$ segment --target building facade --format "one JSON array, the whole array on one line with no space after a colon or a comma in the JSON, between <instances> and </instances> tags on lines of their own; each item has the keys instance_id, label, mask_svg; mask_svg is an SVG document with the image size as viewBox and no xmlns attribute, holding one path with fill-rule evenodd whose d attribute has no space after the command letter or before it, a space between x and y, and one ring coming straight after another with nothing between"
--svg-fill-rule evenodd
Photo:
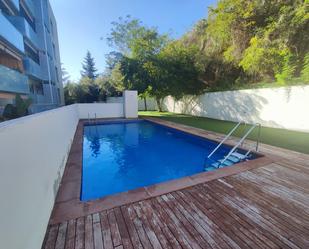
<instances>
[{"instance_id":1,"label":"building facade","mask_svg":"<svg viewBox=\"0 0 309 249\"><path fill-rule=\"evenodd\" d=\"M52 10L48 0L0 0L0 107L2 110L7 103L13 103L17 93L23 97L32 99L31 112L38 112L60 106L64 104L63 88L62 83L61 68L58 39L56 21Z\"/></svg>"}]
</instances>

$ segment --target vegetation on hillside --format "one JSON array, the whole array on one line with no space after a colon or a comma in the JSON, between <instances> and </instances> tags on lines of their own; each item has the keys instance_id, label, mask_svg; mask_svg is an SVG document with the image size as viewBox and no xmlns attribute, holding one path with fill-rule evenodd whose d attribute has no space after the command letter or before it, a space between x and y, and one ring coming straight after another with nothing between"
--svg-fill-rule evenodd
<instances>
[{"instance_id":1,"label":"vegetation on hillside","mask_svg":"<svg viewBox=\"0 0 309 249\"><path fill-rule=\"evenodd\" d=\"M137 89L142 99L150 96L155 98L161 110L161 100L169 94L179 100L185 95L196 95L208 91L226 90L271 85L277 86L309 83L309 0L271 0L267 1L253 0L219 0L216 6L209 8L207 18L201 20L187 33L177 40L173 40L166 34L160 34L156 28L146 26L139 20L130 17L120 18L112 24L112 28L107 40L114 51L106 56L107 68L103 75L93 78L84 73L79 86L66 85L66 93L69 98L75 96L72 101L84 102L102 100L104 96L117 94L124 89ZM74 88L75 93L70 94L70 88ZM90 88L95 85L97 87L97 91ZM82 92L83 98L78 97ZM90 93L91 97L86 97Z\"/></svg>"}]
</instances>

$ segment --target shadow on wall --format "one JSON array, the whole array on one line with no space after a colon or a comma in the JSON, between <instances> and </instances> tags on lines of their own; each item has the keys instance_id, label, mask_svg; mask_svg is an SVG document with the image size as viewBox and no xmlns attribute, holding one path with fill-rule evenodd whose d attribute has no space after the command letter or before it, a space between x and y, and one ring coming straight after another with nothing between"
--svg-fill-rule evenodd
<instances>
[{"instance_id":1,"label":"shadow on wall","mask_svg":"<svg viewBox=\"0 0 309 249\"><path fill-rule=\"evenodd\" d=\"M261 113L263 109L268 103L267 99L259 95L249 92L242 91L241 94L237 91L232 91L228 92L219 92L209 93L199 96L187 96L179 101L174 101L173 97L167 97L164 101L164 110L176 113L188 114L188 115L209 117L215 119L233 121L237 122L242 120L248 123L260 123L267 126L282 128L282 126L271 120L265 120L261 118Z\"/></svg>"}]
</instances>

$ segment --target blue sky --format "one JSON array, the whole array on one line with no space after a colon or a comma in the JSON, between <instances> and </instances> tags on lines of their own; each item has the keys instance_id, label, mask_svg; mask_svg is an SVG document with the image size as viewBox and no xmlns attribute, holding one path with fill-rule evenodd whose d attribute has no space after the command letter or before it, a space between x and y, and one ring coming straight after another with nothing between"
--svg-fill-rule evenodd
<instances>
[{"instance_id":1,"label":"blue sky","mask_svg":"<svg viewBox=\"0 0 309 249\"><path fill-rule=\"evenodd\" d=\"M105 54L113 50L106 43L106 38L111 28L111 22L116 21L120 16L125 17L127 14L139 19L148 26L157 27L160 32L167 32L172 34L175 38L179 37L187 31L200 19L207 16L207 7L215 4L217 0L120 0L50 0L57 22L61 56L61 60L73 80L80 78L81 63L88 49L91 52L95 59L98 70L102 72L105 66Z\"/></svg>"}]
</instances>

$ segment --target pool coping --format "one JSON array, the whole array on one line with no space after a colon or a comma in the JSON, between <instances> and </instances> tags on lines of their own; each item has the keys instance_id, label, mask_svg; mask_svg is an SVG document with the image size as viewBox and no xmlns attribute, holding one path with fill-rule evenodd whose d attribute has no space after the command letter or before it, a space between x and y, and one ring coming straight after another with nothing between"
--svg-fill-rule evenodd
<instances>
[{"instance_id":1,"label":"pool coping","mask_svg":"<svg viewBox=\"0 0 309 249\"><path fill-rule=\"evenodd\" d=\"M231 167L223 168L208 172L203 172L189 176L152 185L120 193L89 201L80 201L81 188L83 141L83 129L84 125L89 124L89 120L80 120L77 126L73 141L59 189L56 198L54 206L50 220L50 224L56 224L68 220L107 210L112 208L158 196L171 192L220 178L236 174L263 166L275 162L274 158L257 153L260 157L252 160L236 164ZM224 134L220 134L203 130L196 128L154 118L140 118L131 120L146 120L194 135L218 142L224 137ZM129 120L125 119L100 119L92 124L102 123L110 121L117 121L121 122ZM223 144L232 145L229 141Z\"/></svg>"}]
</instances>

